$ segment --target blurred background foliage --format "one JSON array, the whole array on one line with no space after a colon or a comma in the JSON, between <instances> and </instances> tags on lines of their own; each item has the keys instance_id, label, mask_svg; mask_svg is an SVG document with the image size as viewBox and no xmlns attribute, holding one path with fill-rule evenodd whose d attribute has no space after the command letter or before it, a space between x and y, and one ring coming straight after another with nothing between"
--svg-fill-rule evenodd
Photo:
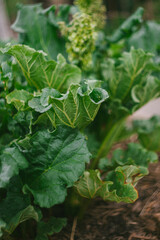
<instances>
[{"instance_id":1,"label":"blurred background foliage","mask_svg":"<svg viewBox=\"0 0 160 240\"><path fill-rule=\"evenodd\" d=\"M133 12L134 12L137 7L140 6L144 7L145 11L145 19L154 19L160 22L160 13L159 15L160 9L160 1L158 0L108 0L104 0L104 3L107 7L107 14L108 28L111 29L115 28L125 19ZM53 4L59 5L60 4L72 4L74 0L21 0L4 0L6 7L11 23L15 20L17 11L16 5L19 3L28 4L42 3L43 7L47 7Z\"/></svg>"}]
</instances>

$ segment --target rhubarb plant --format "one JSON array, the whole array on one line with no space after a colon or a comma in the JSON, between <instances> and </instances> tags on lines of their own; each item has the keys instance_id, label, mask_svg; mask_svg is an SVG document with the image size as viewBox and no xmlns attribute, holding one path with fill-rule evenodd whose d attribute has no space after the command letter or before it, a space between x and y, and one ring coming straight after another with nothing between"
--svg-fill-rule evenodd
<instances>
[{"instance_id":1,"label":"rhubarb plant","mask_svg":"<svg viewBox=\"0 0 160 240\"><path fill-rule=\"evenodd\" d=\"M19 239L19 233L23 239L47 240L49 236L60 231L66 224L67 214L55 214L54 210L59 205L78 216L85 208L85 199L92 199L99 196L106 201L133 203L138 197L136 186L137 182L144 176L148 174L148 167L150 163L155 163L158 159L158 155L154 152L158 148L149 148L142 139L147 138L142 133L149 134L159 129L158 120L153 119L149 122L136 125L142 145L138 143L129 143L125 149L118 149L111 151L113 144L124 137L124 125L128 117L152 99L160 97L160 81L158 77L158 67L153 58L153 54L133 47L128 51L122 51L119 47L118 54L108 54L114 51L114 47L120 41L131 36L142 20L142 9L140 9L121 26L113 36L107 37L91 23L92 13L83 13L83 1L75 1L79 8L66 6L61 6L58 10L53 6L45 10L39 5L20 6L17 20L11 27L19 33L19 43L2 44L0 51L1 68L0 81L0 116L2 120L0 124L0 130L4 129L0 138L0 236L5 240L11 235L14 239ZM28 19L34 16L33 26L28 26ZM24 229L28 227L32 230L32 223L35 228L33 232L27 233ZM78 11L69 24L69 17L74 11ZM64 30L68 39L60 35L60 28ZM47 26L38 31L40 25ZM144 125L149 126L144 131ZM88 44L83 46L84 40ZM79 20L82 26L77 25ZM152 122L157 122L154 127ZM101 46L100 36L103 43Z\"/></svg>"}]
</instances>

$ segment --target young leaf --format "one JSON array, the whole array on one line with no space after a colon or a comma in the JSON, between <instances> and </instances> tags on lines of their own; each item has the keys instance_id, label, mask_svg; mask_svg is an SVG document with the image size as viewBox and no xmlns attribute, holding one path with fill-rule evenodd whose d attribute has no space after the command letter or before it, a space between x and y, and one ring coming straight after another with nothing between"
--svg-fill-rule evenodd
<instances>
[{"instance_id":1,"label":"young leaf","mask_svg":"<svg viewBox=\"0 0 160 240\"><path fill-rule=\"evenodd\" d=\"M18 44L20 45L8 46L3 49L0 50L4 53L5 53L9 54L15 57L22 70L23 73L29 84L37 88L37 89L41 89L47 87L55 88L55 89L63 91L66 91L72 82L77 83L79 83L81 79L81 70L77 67L73 65L67 64L65 59L62 55L58 55L56 63L54 60L47 61L45 57L47 56L44 52L40 51L37 51L25 45L22 45Z\"/></svg>"},{"instance_id":2,"label":"young leaf","mask_svg":"<svg viewBox=\"0 0 160 240\"><path fill-rule=\"evenodd\" d=\"M150 76L145 80L147 80L145 84L139 85L138 84L134 86L131 92L132 98L135 103L137 103L133 108L133 112L134 112L138 109L144 105L150 100L157 98L160 96L160 83L159 79L156 78L152 76Z\"/></svg>"},{"instance_id":3,"label":"young leaf","mask_svg":"<svg viewBox=\"0 0 160 240\"><path fill-rule=\"evenodd\" d=\"M42 221L38 223L37 236L35 240L48 240L48 237L46 236L51 236L52 234L60 232L62 229L62 228L66 226L67 222L65 218L59 218L51 217L48 222L42 222Z\"/></svg>"},{"instance_id":4,"label":"young leaf","mask_svg":"<svg viewBox=\"0 0 160 240\"><path fill-rule=\"evenodd\" d=\"M149 63L151 62L152 54L148 53L146 53L141 49L136 50L133 48L131 48L130 52L125 52L123 53L121 58L120 59L120 66L116 67L114 60L110 60L106 63L107 64L103 63L104 71L103 69L103 74L104 78L107 83L107 88L110 94L113 99L117 98L123 100L124 100L127 95L131 92L132 87L136 85L136 84L140 84L143 80L144 75L150 73L150 69L148 67Z\"/></svg>"},{"instance_id":5,"label":"young leaf","mask_svg":"<svg viewBox=\"0 0 160 240\"><path fill-rule=\"evenodd\" d=\"M15 90L6 96L6 97L8 105L9 104L14 103L14 105L18 111L20 110L24 110L25 107L29 100L32 99L33 95L28 92L24 90Z\"/></svg>"},{"instance_id":6,"label":"young leaf","mask_svg":"<svg viewBox=\"0 0 160 240\"><path fill-rule=\"evenodd\" d=\"M85 163L89 163L90 155L87 148L85 138L79 131L64 127L62 127L51 133L46 130L37 132L36 134L31 137L30 141L31 149L25 152L26 157L30 163L30 167L25 171L24 176L24 182L26 182L24 189L25 193L28 189L32 193L34 197L35 203L40 205L42 207L50 207L56 204L63 202L66 196L67 192L67 188L73 186L74 182L83 174L85 167Z\"/></svg>"},{"instance_id":7,"label":"young leaf","mask_svg":"<svg viewBox=\"0 0 160 240\"><path fill-rule=\"evenodd\" d=\"M109 171L114 169L119 166L132 165L139 167L149 168L148 167L149 163L153 163L157 162L158 158L157 154L155 152L149 151L143 147L139 144L135 143L131 143L129 144L128 145L128 149L126 150L120 149L120 148L115 150L113 153L111 160L107 159L108 158L101 159L99 165L100 169L101 169L105 171Z\"/></svg>"},{"instance_id":8,"label":"young leaf","mask_svg":"<svg viewBox=\"0 0 160 240\"><path fill-rule=\"evenodd\" d=\"M118 67L113 60L109 60L105 63L102 64L103 68L103 78L104 76L106 86L105 87L109 94L110 98L108 106L110 112L115 115L119 118L119 117L131 114L152 99L159 97L160 84L159 80L151 76L151 72L152 54L146 53L141 49L136 50L132 47L130 52L124 52L119 60L120 60Z\"/></svg>"},{"instance_id":9,"label":"young leaf","mask_svg":"<svg viewBox=\"0 0 160 240\"><path fill-rule=\"evenodd\" d=\"M131 182L127 183L127 179L124 175L123 170L121 171L117 168L114 173L111 174L109 179L106 179L109 181L102 181L100 177L100 172L97 170L90 170L85 172L83 177L75 184L75 186L77 190L80 195L86 198L90 198L101 197L105 200L115 201L120 202L122 201L130 203L134 202L137 198L138 196L137 192L133 186ZM140 171L137 167L136 169L136 174L137 172L139 173ZM128 166L131 170L133 166Z\"/></svg>"},{"instance_id":10,"label":"young leaf","mask_svg":"<svg viewBox=\"0 0 160 240\"><path fill-rule=\"evenodd\" d=\"M28 168L28 163L24 156L21 153L16 147L11 147L13 148L5 148L0 156L0 188L4 188L9 182L12 177L19 174L19 170Z\"/></svg>"}]
</instances>

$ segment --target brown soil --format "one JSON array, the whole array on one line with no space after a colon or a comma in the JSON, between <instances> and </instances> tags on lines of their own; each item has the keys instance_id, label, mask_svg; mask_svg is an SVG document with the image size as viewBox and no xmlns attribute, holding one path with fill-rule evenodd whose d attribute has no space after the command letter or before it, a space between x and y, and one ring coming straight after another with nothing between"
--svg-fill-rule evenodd
<instances>
[{"instance_id":1,"label":"brown soil","mask_svg":"<svg viewBox=\"0 0 160 240\"><path fill-rule=\"evenodd\" d=\"M147 240L160 240L160 163L151 166L149 176L145 177L141 180L137 186L139 193L139 199L133 204L116 203L110 202L105 202L100 199L95 199L89 207L83 220L76 223L76 219L69 222L66 228L64 228L62 232L53 236L54 237L50 239L59 240ZM75 235L73 232L75 226Z\"/></svg>"}]
</instances>

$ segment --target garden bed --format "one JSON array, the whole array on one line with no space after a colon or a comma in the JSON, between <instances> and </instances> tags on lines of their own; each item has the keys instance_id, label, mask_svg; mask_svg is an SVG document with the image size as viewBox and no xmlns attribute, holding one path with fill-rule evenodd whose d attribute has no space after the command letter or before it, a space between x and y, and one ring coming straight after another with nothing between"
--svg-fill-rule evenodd
<instances>
[{"instance_id":1,"label":"garden bed","mask_svg":"<svg viewBox=\"0 0 160 240\"><path fill-rule=\"evenodd\" d=\"M160 239L160 201L159 203L160 195L160 189L159 185L160 175L160 163L154 164L150 167L150 172L149 176L145 177L138 183L137 187L139 194L139 199L133 204L117 203L109 202L105 202L100 199L95 199L92 203L85 216L83 220L77 222L76 227L75 233L74 240L140 240L145 239L152 240L156 240ZM71 239L71 235L73 224L71 219L66 228L64 228L60 234L56 234L50 239L59 240L67 240Z\"/></svg>"}]
</instances>

